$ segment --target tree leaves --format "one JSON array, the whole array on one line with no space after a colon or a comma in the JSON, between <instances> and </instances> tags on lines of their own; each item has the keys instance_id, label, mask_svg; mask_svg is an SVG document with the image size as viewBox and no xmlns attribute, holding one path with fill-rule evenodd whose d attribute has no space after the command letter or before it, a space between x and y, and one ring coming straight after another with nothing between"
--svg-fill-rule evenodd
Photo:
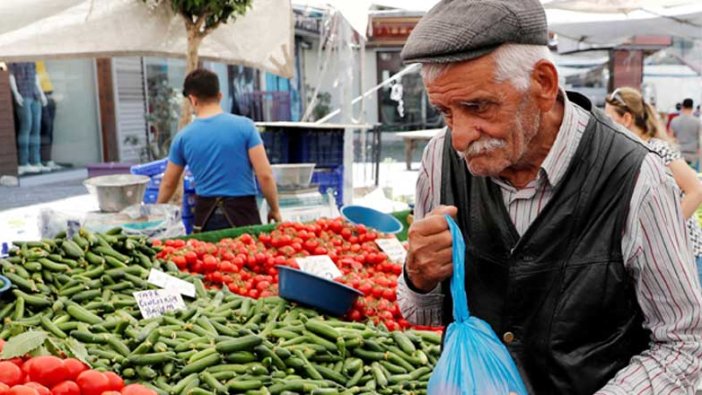
<instances>
[{"instance_id":1,"label":"tree leaves","mask_svg":"<svg viewBox=\"0 0 702 395\"><path fill-rule=\"evenodd\" d=\"M26 355L42 346L48 337L47 333L43 331L29 331L11 338L5 344L2 352L0 355L0 359L9 359Z\"/></svg>"}]
</instances>

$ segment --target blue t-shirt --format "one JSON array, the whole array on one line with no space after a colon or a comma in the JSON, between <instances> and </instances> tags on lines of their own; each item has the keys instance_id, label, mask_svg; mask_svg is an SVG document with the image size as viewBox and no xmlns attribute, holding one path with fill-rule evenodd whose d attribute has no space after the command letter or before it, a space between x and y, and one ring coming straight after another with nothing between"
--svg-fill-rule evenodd
<instances>
[{"instance_id":1,"label":"blue t-shirt","mask_svg":"<svg viewBox=\"0 0 702 395\"><path fill-rule=\"evenodd\" d=\"M197 119L177 134L172 142L170 149L169 160L177 165L182 166L188 165L195 180L196 192L199 196L212 197L229 197L257 195L253 169L248 154L249 149L258 146L262 141L259 133L251 120L247 118L226 113L222 113L208 118Z\"/></svg>"}]
</instances>

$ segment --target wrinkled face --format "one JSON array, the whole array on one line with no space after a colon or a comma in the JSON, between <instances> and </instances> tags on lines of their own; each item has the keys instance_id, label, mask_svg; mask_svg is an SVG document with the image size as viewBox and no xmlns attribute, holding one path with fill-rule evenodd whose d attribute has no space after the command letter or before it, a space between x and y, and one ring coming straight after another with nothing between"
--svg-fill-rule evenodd
<instances>
[{"instance_id":1,"label":"wrinkled face","mask_svg":"<svg viewBox=\"0 0 702 395\"><path fill-rule=\"evenodd\" d=\"M498 83L494 81L494 61L489 55L477 59L452 65L435 79L426 85L430 102L441 111L447 124L452 129L452 145L465 159L472 175L498 177L505 169L522 164L530 141L537 135L540 125L541 113L529 94L529 88L524 92L519 92L508 82Z\"/></svg>"}]
</instances>

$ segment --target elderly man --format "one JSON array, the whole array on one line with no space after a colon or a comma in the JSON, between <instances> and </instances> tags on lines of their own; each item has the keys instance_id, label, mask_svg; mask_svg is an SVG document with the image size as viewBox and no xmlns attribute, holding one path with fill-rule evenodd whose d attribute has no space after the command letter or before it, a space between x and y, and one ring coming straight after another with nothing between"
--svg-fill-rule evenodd
<instances>
[{"instance_id":1,"label":"elderly man","mask_svg":"<svg viewBox=\"0 0 702 395\"><path fill-rule=\"evenodd\" d=\"M454 215L466 239L466 286L470 313L488 322L511 353L531 394L642 394L693 393L702 365L702 297L686 235L675 182L658 158L637 139L613 123L585 97L559 89L557 72L548 52L545 13L538 0L442 0L418 23L401 54L407 63L422 62L422 73L430 100L442 113L449 128L431 141L425 151L417 187L416 220L410 229L408 258L398 286L399 304L406 319L418 324L447 324L452 320L449 287L452 241L443 214Z\"/></svg>"}]
</instances>

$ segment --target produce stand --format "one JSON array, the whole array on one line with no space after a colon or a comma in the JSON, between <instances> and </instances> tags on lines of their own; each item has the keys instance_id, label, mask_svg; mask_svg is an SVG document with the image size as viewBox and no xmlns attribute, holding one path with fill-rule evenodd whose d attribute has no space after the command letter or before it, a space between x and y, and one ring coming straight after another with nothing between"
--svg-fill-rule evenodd
<instances>
[{"instance_id":1,"label":"produce stand","mask_svg":"<svg viewBox=\"0 0 702 395\"><path fill-rule=\"evenodd\" d=\"M198 394L279 394L288 391L301 394L354 393L405 394L425 394L428 380L440 354L441 335L432 331L393 328L380 320L370 321L332 317L274 296L251 298L239 295L214 281L212 271L199 272L192 266L182 267L171 257L178 256L178 248L205 248L207 253L214 253L211 242L236 243L231 246L256 248L270 243L271 235L293 229L300 232L323 223L334 237L359 238L355 245L368 244L378 235L369 230L334 219L307 224L275 224L204 233L155 243L142 236L127 236L119 228L102 235L83 230L71 236L61 234L55 239L16 244L8 258L0 260L0 269L14 284L10 294L0 298L0 319L4 324L0 332L0 364L10 370L9 363L26 365L34 384L50 390L57 385L82 389L82 393L101 394L107 390L120 391L122 395L187 394L196 389ZM153 268L194 287L191 296L180 288L159 287L149 276ZM406 225L409 211L392 214ZM26 382L29 378L20 370L13 384ZM381 276L397 278L394 268ZM103 382L94 392L83 389ZM183 294L176 298L172 294L177 290ZM53 374L44 374L51 365Z\"/></svg>"}]
</instances>

